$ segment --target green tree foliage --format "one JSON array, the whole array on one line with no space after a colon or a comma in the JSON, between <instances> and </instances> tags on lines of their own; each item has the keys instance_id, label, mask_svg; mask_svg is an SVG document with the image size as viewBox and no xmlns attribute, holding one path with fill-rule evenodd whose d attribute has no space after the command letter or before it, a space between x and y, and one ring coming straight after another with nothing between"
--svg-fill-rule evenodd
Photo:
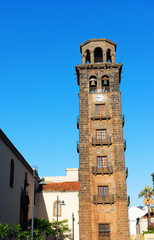
<instances>
[{"instance_id":1,"label":"green tree foliage","mask_svg":"<svg viewBox=\"0 0 154 240\"><path fill-rule=\"evenodd\" d=\"M144 186L146 187L141 191L140 192L138 196L139 198L144 197L143 203L146 205L147 205L148 209L148 228L151 227L151 223L150 210L150 205L153 204L154 204L154 199L153 201L152 196L154 196L154 190L152 190L152 188L148 186Z\"/></svg>"},{"instance_id":2,"label":"green tree foliage","mask_svg":"<svg viewBox=\"0 0 154 240\"><path fill-rule=\"evenodd\" d=\"M64 236L66 232L69 232L70 230L68 226L68 221L66 218L65 220L59 221L58 224L58 231L59 237L60 237ZM51 223L52 235L55 236L56 236L57 221L56 221L53 219Z\"/></svg>"},{"instance_id":3,"label":"green tree foliage","mask_svg":"<svg viewBox=\"0 0 154 240\"><path fill-rule=\"evenodd\" d=\"M23 240L29 240L31 235L31 220L29 220L28 225L29 226L28 230L24 231L22 229L19 223L12 226L8 224L0 222L0 239L5 239L7 238L11 240L12 238ZM34 219L34 225L33 238L36 240L43 240L46 238L42 235L44 234L46 237L47 240L49 235L54 236L56 236L56 230L57 222L53 219L50 223L48 220L41 218L39 219ZM58 229L59 237L63 237L66 232L70 231L68 225L68 220L64 219L66 220L59 221L58 224Z\"/></svg>"}]
</instances>

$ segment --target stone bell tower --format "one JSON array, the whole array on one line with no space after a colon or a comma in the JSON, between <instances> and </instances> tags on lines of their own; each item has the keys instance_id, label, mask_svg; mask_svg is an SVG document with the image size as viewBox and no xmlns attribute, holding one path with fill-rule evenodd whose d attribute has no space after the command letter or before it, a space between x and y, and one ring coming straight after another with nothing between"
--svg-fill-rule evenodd
<instances>
[{"instance_id":1,"label":"stone bell tower","mask_svg":"<svg viewBox=\"0 0 154 240\"><path fill-rule=\"evenodd\" d=\"M121 112L121 94L119 89L119 85L121 80L122 64L115 62L116 43L106 39L91 39L80 45L80 49L82 54L82 65L76 65L76 69L78 84L80 88L79 99L79 117L78 121L79 135L79 142L77 145L77 150L79 153L79 230L80 240L129 240L128 205L126 182L127 172L125 168L125 161L124 152L126 148L126 143L123 139L123 131L124 119Z\"/></svg>"}]
</instances>

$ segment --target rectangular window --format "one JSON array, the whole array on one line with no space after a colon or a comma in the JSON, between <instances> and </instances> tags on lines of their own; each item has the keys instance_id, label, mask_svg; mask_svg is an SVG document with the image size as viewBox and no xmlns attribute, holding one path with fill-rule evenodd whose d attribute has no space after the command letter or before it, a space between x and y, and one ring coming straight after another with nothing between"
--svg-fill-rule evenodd
<instances>
[{"instance_id":1,"label":"rectangular window","mask_svg":"<svg viewBox=\"0 0 154 240\"><path fill-rule=\"evenodd\" d=\"M107 168L108 163L107 162L107 156L98 156L97 159L97 165L98 169Z\"/></svg>"},{"instance_id":2,"label":"rectangular window","mask_svg":"<svg viewBox=\"0 0 154 240\"><path fill-rule=\"evenodd\" d=\"M99 240L105 240L108 239L106 240L110 239L110 225L108 224L99 224Z\"/></svg>"},{"instance_id":3,"label":"rectangular window","mask_svg":"<svg viewBox=\"0 0 154 240\"><path fill-rule=\"evenodd\" d=\"M105 112L105 104L98 104L96 105L95 106L95 112L96 116L102 116Z\"/></svg>"},{"instance_id":4,"label":"rectangular window","mask_svg":"<svg viewBox=\"0 0 154 240\"><path fill-rule=\"evenodd\" d=\"M56 200L53 204L53 214L56 218L57 214L57 202ZM58 216L61 216L61 203L59 200L58 205Z\"/></svg>"},{"instance_id":5,"label":"rectangular window","mask_svg":"<svg viewBox=\"0 0 154 240\"><path fill-rule=\"evenodd\" d=\"M108 196L108 186L98 186L98 195L99 197L103 197Z\"/></svg>"},{"instance_id":6,"label":"rectangular window","mask_svg":"<svg viewBox=\"0 0 154 240\"><path fill-rule=\"evenodd\" d=\"M99 141L104 140L107 138L106 129L102 129L100 130L96 130L96 136L97 140L101 140Z\"/></svg>"}]
</instances>

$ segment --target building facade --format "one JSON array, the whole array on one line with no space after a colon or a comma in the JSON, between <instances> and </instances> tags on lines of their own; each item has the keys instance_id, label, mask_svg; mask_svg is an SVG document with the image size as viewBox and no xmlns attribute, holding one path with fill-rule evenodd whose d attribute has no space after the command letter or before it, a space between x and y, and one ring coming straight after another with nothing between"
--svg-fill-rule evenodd
<instances>
[{"instance_id":1,"label":"building facade","mask_svg":"<svg viewBox=\"0 0 154 240\"><path fill-rule=\"evenodd\" d=\"M0 183L1 181L0 190L1 195L0 200L0 219L1 221L12 225L18 223L22 224L23 229L26 229L27 225L27 221L31 218L32 208L32 197L33 175L33 170L24 158L4 133L1 129L0 132Z\"/></svg>"},{"instance_id":2,"label":"building facade","mask_svg":"<svg viewBox=\"0 0 154 240\"><path fill-rule=\"evenodd\" d=\"M79 203L78 198L79 190L78 173L78 169L76 168L69 168L71 169L66 169L67 174L66 176L46 177L42 177L44 178L47 185L43 186L43 191L41 192L37 192L36 197L36 201L35 216L38 218L42 218L42 217L50 221L50 223L53 219L57 221L57 195L58 197L58 217L59 221L66 219L68 220L68 223L70 231L65 234L65 238L63 239L69 240L67 239L72 239L72 233L74 228L74 240L79 240L79 226L78 221L79 223L78 217ZM72 214L74 214L74 220L73 222ZM49 237L50 240L53 237Z\"/></svg>"},{"instance_id":3,"label":"building facade","mask_svg":"<svg viewBox=\"0 0 154 240\"><path fill-rule=\"evenodd\" d=\"M121 80L122 64L115 62L116 43L106 39L92 39L87 41L80 46L82 57L82 65L76 65L77 82L80 88L79 97L79 119L78 123L79 131L79 142L76 147L79 153L79 240L104 240L108 239L115 240L129 240L128 208L126 184L127 173L125 167L125 163L124 152L126 148L126 143L123 139L123 130L124 120L121 111L121 95L119 85Z\"/></svg>"}]
</instances>

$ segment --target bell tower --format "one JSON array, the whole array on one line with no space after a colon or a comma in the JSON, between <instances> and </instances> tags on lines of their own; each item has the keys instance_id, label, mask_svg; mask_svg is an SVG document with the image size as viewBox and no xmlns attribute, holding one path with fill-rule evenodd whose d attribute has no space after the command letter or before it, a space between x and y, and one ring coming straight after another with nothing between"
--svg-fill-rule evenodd
<instances>
[{"instance_id":1,"label":"bell tower","mask_svg":"<svg viewBox=\"0 0 154 240\"><path fill-rule=\"evenodd\" d=\"M121 94L119 89L119 85L121 80L122 64L115 62L116 43L106 39L91 39L80 45L80 49L82 56L82 65L76 65L76 71L78 83L80 88L79 99L79 118L78 122L79 134L79 142L76 147L79 153L79 232L80 240L129 240L128 205L126 182L127 172L125 168L125 161L124 152L126 148L126 143L123 138L123 131L124 119L121 112Z\"/></svg>"}]
</instances>

